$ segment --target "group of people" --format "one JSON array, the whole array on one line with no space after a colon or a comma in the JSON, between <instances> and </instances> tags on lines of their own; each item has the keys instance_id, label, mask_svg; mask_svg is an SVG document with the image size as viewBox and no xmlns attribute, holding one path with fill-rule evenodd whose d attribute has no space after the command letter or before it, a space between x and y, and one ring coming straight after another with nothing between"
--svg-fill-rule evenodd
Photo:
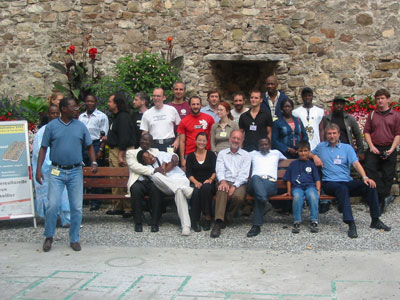
<instances>
[{"instance_id":1,"label":"group of people","mask_svg":"<svg viewBox=\"0 0 400 300\"><path fill-rule=\"evenodd\" d=\"M163 196L173 194L182 228L182 235L187 236L192 231L211 230L210 236L216 239L239 211L253 208L253 225L246 236L253 237L260 233L264 215L270 206L269 197L277 194L278 164L280 160L295 159L288 168L283 179L287 182L286 194L292 196L293 225L292 232L299 233L305 198L310 208L310 232L318 232L318 213L328 211L330 203L319 201L320 192L336 196L339 211L343 213L343 221L349 225L348 237L357 238L357 231L351 209L349 197L357 194L364 195L370 208L371 220L370 227L387 231L391 229L380 220L381 211L395 198L389 194L395 170L396 148L400 141L400 114L389 107L390 94L384 89L376 91L377 109L368 117L364 132L370 151L364 151L362 136L356 120L343 111L346 100L342 97L334 97L332 113L326 115L323 109L313 105L313 90L305 87L301 93L303 105L295 109L293 101L277 89L279 84L276 76L267 76L266 81L266 93L256 90L250 91L249 108L245 107L246 100L243 92L235 93L232 100L234 108L226 101L222 101L218 91L210 91L207 96L208 105L202 108L200 96L193 96L185 100L185 84L177 81L173 86L174 100L167 104L163 88L155 88L152 95L154 106L149 109L150 97L144 93L137 93L133 102L134 112L129 112L128 106L123 95L118 93L110 97L108 106L113 116L109 128L102 113L96 109L96 98L90 95L85 98L86 111L79 116L80 124L76 125L77 106L73 99L63 98L60 103L61 118L51 121L45 128L39 152L36 176L38 184L42 183L43 175L40 170L48 146L51 150L50 155L51 165L49 185L75 169L81 170L82 160L96 172L98 159L103 155L105 143L110 148L109 166L125 166L129 167L128 196L126 200L116 200L106 213L110 215L121 215L127 218L133 215L135 232L143 232L143 208L151 212L151 232L159 232L159 222L163 209ZM72 188L68 176L63 179L70 199L71 211L70 246L76 251L79 247L79 231L81 208L74 203L69 192ZM61 191L57 190L55 203L50 203L46 213L46 223L44 251L50 250L61 196ZM351 165L359 172L361 180L354 179L349 175ZM91 202L91 210L99 209L99 203ZM253 204L246 200L247 192L253 196ZM127 191L113 189L112 194L121 194ZM82 151L71 150L79 143ZM67 139L61 137L65 134L71 134ZM323 172L320 178L319 166ZM215 209L212 203L215 195ZM69 133L74 128L74 134Z\"/></svg>"}]
</instances>

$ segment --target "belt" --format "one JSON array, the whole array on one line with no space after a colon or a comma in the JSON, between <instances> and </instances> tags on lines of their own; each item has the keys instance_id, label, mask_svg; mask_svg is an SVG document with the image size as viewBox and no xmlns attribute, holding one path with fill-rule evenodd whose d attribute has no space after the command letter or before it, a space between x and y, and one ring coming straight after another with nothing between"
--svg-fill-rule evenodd
<instances>
[{"instance_id":1,"label":"belt","mask_svg":"<svg viewBox=\"0 0 400 300\"><path fill-rule=\"evenodd\" d=\"M174 138L169 138L167 139L154 139L153 142L155 142L159 144L162 144L170 142L174 140Z\"/></svg>"},{"instance_id":2,"label":"belt","mask_svg":"<svg viewBox=\"0 0 400 300\"><path fill-rule=\"evenodd\" d=\"M102 141L99 139L95 139L97 140L92 140L92 143L96 143Z\"/></svg>"},{"instance_id":3,"label":"belt","mask_svg":"<svg viewBox=\"0 0 400 300\"><path fill-rule=\"evenodd\" d=\"M262 179L266 179L272 182L276 182L277 180L271 176L267 175L263 175L262 177L261 175Z\"/></svg>"},{"instance_id":4,"label":"belt","mask_svg":"<svg viewBox=\"0 0 400 300\"><path fill-rule=\"evenodd\" d=\"M78 167L83 165L81 163L70 165L60 165L56 163L52 163L52 165L58 168L66 170L72 169Z\"/></svg>"}]
</instances>

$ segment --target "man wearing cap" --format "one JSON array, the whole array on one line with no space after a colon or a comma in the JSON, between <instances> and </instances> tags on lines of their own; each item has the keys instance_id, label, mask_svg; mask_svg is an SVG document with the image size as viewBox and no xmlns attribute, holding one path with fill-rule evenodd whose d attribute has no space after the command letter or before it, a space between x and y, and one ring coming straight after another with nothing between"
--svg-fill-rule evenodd
<instances>
[{"instance_id":1,"label":"man wearing cap","mask_svg":"<svg viewBox=\"0 0 400 300\"><path fill-rule=\"evenodd\" d=\"M313 96L313 89L307 87L302 90L301 95L303 101L303 105L293 110L292 115L295 117L300 118L306 130L312 151L323 139L323 124L322 120L324 116L324 110L312 104Z\"/></svg>"},{"instance_id":2,"label":"man wearing cap","mask_svg":"<svg viewBox=\"0 0 400 300\"><path fill-rule=\"evenodd\" d=\"M269 111L274 121L281 117L282 117L281 104L282 100L288 99L288 96L284 92L277 89L279 84L277 77L275 75L271 75L266 78L266 86L267 90L262 96L263 100L261 104L261 109Z\"/></svg>"},{"instance_id":3,"label":"man wearing cap","mask_svg":"<svg viewBox=\"0 0 400 300\"><path fill-rule=\"evenodd\" d=\"M400 112L396 111L390 107L390 93L384 89L379 89L375 94L377 108L368 115L364 130L365 139L369 147L369 151L366 152L365 161L365 168L367 175L373 179L376 183L380 203L382 207L382 212L394 200L394 196L390 194L392 185L396 170L397 153L396 148L400 142Z\"/></svg>"},{"instance_id":4,"label":"man wearing cap","mask_svg":"<svg viewBox=\"0 0 400 300\"><path fill-rule=\"evenodd\" d=\"M340 129L340 136L339 138L341 143L350 144L355 150L360 161L364 161L364 148L362 135L359 127L357 122L354 117L345 112L344 111L345 103L349 101L342 96L336 96L333 100L333 112L324 117L323 122L324 129L328 124L333 123L338 125ZM353 142L353 138L357 139L356 140L355 146Z\"/></svg>"}]
</instances>

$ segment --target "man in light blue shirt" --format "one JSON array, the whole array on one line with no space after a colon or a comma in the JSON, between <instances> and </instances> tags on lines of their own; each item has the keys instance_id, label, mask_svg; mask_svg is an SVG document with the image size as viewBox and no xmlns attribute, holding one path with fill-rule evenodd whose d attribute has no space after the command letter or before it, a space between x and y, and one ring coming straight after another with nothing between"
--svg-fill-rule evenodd
<instances>
[{"instance_id":1,"label":"man in light blue shirt","mask_svg":"<svg viewBox=\"0 0 400 300\"><path fill-rule=\"evenodd\" d=\"M219 184L216 196L215 223L210 235L211 237L216 238L220 236L221 231L225 226L225 211L227 222L231 222L235 213L245 200L247 182L250 170L251 160L249 153L241 148L243 141L243 133L239 130L235 130L231 132L229 140L230 148L220 151L217 158L216 167L216 173ZM228 198L230 198L231 202L226 212Z\"/></svg>"},{"instance_id":2,"label":"man in light blue shirt","mask_svg":"<svg viewBox=\"0 0 400 300\"><path fill-rule=\"evenodd\" d=\"M220 93L218 91L214 90L207 92L207 100L209 104L201 109L201 112L209 115L212 116L215 122L216 123L220 121L220 119L217 114L217 109L221 99Z\"/></svg>"},{"instance_id":3,"label":"man in light blue shirt","mask_svg":"<svg viewBox=\"0 0 400 300\"><path fill-rule=\"evenodd\" d=\"M367 177L363 168L359 162L356 154L351 145L342 143L339 141L340 129L336 124L332 123L325 128L326 137L326 141L318 144L316 148L312 151L312 157L316 166L322 166L322 187L326 193L335 196L338 204L339 211L343 213L343 222L349 225L348 236L351 238L357 238L358 236L351 208L350 201L350 196L365 196L370 209L371 223L370 228L374 228L390 232L391 228L385 225L379 218L381 214L376 186L375 182ZM354 167L361 176L363 180L354 180L350 175L350 164Z\"/></svg>"}]
</instances>

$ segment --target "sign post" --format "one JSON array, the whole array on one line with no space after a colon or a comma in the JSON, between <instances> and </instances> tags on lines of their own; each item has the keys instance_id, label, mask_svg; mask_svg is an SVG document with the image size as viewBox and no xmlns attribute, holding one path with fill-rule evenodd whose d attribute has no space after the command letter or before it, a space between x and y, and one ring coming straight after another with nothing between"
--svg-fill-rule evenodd
<instances>
[{"instance_id":1,"label":"sign post","mask_svg":"<svg viewBox=\"0 0 400 300\"><path fill-rule=\"evenodd\" d=\"M36 228L36 220L34 212L34 208L32 184L32 177L30 157L27 121L4 121L0 123L0 220L34 217L34 225Z\"/></svg>"}]
</instances>

